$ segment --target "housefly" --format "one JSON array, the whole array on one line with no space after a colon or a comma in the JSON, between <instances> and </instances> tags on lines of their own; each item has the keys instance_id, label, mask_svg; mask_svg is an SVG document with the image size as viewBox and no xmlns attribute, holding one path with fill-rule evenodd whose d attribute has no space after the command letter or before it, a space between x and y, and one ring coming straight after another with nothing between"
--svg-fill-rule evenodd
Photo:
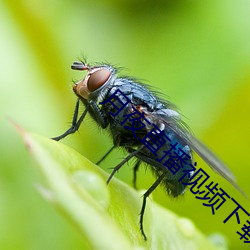
<instances>
[{"instance_id":1,"label":"housefly","mask_svg":"<svg viewBox=\"0 0 250 250\"><path fill-rule=\"evenodd\" d=\"M142 206L140 216L140 229L145 240L146 236L143 227L143 217L146 205L146 199L154 190L159 184L163 185L170 196L176 197L184 193L187 186L182 183L188 184L195 171L192 153L194 151L216 172L222 176L241 192L235 181L235 177L227 167L205 146L191 134L181 119L180 115L176 110L174 105L168 101L158 97L156 93L150 90L148 86L137 81L131 78L118 76L118 70L108 64L97 65L91 66L84 62L74 62L71 67L74 70L82 70L87 72L86 76L73 86L73 90L78 98L76 104L71 127L63 134L52 139L57 141L78 130L87 113L89 113L96 123L103 129L108 129L113 139L113 146L98 163L100 163L115 147L123 147L128 153L124 160L114 168L106 183L108 183L116 172L128 161L132 158L136 158L136 163L134 167L134 186L136 179L136 171L143 162L151 168L157 179L150 188L144 193ZM175 157L171 157L165 152L169 152L178 145L178 149L175 153ZM85 107L84 111L79 117L79 109L80 101ZM161 161L165 156L165 161L172 162L172 169ZM182 171L176 171L173 165L181 165ZM156 139L150 142L150 138Z\"/></svg>"}]
</instances>

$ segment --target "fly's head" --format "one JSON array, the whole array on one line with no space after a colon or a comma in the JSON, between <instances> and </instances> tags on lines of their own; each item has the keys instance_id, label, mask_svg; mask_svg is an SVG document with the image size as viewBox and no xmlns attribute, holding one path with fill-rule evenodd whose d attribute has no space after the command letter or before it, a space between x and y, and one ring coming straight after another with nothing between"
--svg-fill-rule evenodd
<instances>
[{"instance_id":1,"label":"fly's head","mask_svg":"<svg viewBox=\"0 0 250 250\"><path fill-rule=\"evenodd\" d=\"M88 64L81 62L74 62L71 67L72 69L77 70L86 70L88 71L86 75L83 79L76 83L73 89L76 95L86 100L90 99L90 96L94 96L98 97L98 96L103 88L110 83L115 75L115 69L112 67L108 65L94 66L89 66Z\"/></svg>"}]
</instances>

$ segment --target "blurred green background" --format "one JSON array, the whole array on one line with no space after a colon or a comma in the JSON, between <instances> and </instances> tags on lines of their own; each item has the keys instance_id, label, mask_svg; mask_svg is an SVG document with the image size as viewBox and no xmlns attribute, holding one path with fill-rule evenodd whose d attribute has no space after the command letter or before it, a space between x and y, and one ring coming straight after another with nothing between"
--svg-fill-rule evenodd
<instances>
[{"instance_id":1,"label":"blurred green background","mask_svg":"<svg viewBox=\"0 0 250 250\"><path fill-rule=\"evenodd\" d=\"M59 135L69 127L76 99L72 91L72 81L83 77L82 73L70 70L71 63L84 55L90 62L107 61L113 64L127 68L124 74L144 79L167 96L177 105L194 133L228 164L238 179L238 183L250 197L249 164L248 158L250 137L249 125L250 95L250 6L249 0L195 1L159 1L133 0L79 1L39 0L35 2L27 1L0 1L0 8L0 167L0 249L81 249L82 237L58 212L39 195L35 188L40 179L18 134L8 120L8 116L26 129L50 137ZM182 198L174 200L166 196L163 189L159 188L152 197L158 202L182 216L191 218L204 233L220 232L230 239L230 249L243 249L247 247L235 232L241 228L233 217L226 225L222 221L236 208L230 200L214 214L189 192ZM62 141L95 162L110 148L112 142L108 136L97 128L88 117L79 132ZM250 212L250 203L228 183L211 171L202 161L198 161L198 165L206 170L216 182ZM146 189L154 180L150 173L142 168L139 173L139 187ZM101 166L106 169L115 166L124 156L122 151L117 150ZM130 184L132 183L132 163L119 171L117 177ZM245 222L247 218L240 212L241 221Z\"/></svg>"}]
</instances>

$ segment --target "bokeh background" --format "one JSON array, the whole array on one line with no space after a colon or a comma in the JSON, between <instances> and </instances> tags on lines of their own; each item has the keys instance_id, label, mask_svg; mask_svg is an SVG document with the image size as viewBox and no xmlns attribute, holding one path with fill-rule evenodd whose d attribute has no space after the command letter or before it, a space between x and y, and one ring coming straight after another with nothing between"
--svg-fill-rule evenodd
<instances>
[{"instance_id":1,"label":"bokeh background","mask_svg":"<svg viewBox=\"0 0 250 250\"><path fill-rule=\"evenodd\" d=\"M39 175L19 136L7 118L12 119L26 129L50 137L59 135L69 127L76 99L72 91L72 81L83 77L82 73L70 70L71 63L84 55L90 62L107 61L118 66L125 66L124 74L144 79L167 96L173 102L177 105L193 132L226 162L235 174L241 187L250 197L249 166L249 153L250 133L249 129L250 89L250 2L246 0L196 1L192 0L162 1L133 0L75 1L43 0L27 1L0 1L0 8L0 245L0 249L81 249L82 239L79 233L49 204L36 191L35 186L39 181ZM233 217L226 225L223 221L235 207L231 201L224 204L215 215L189 192L182 198L174 200L167 197L163 189L159 188L154 194L153 199L182 216L191 218L204 233L220 232L230 239L230 249L243 249L247 247L235 232L241 228ZM102 131L98 130L89 117L81 127L79 132L67 138L62 142L72 147L95 163L112 145L110 138ZM228 183L211 171L202 161L198 160L198 165L211 174L213 179L250 212L250 203ZM149 170L142 168L139 173L139 187L146 189L154 180ZM117 150L101 166L106 169L114 166L125 156L122 151ZM132 163L120 170L117 177L132 185ZM240 212L241 223L248 218Z\"/></svg>"}]
</instances>

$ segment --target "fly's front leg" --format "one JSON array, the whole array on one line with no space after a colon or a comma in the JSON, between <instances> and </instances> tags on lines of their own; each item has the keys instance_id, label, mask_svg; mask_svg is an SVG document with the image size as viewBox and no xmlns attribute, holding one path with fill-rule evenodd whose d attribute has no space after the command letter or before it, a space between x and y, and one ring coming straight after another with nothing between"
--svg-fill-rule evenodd
<instances>
[{"instance_id":1,"label":"fly's front leg","mask_svg":"<svg viewBox=\"0 0 250 250\"><path fill-rule=\"evenodd\" d=\"M79 128L88 111L89 107L89 105L87 105L85 110L80 117L78 121L77 118L78 120L79 104L79 98L76 103L71 127L64 133L62 135L52 138L54 140L58 141L62 139L70 134L71 134L77 131Z\"/></svg>"},{"instance_id":2,"label":"fly's front leg","mask_svg":"<svg viewBox=\"0 0 250 250\"><path fill-rule=\"evenodd\" d=\"M92 100L90 100L89 103L90 107L91 107L89 111L92 116L100 126L104 129L108 126L107 118L105 114L105 113L102 112L97 104Z\"/></svg>"}]
</instances>

